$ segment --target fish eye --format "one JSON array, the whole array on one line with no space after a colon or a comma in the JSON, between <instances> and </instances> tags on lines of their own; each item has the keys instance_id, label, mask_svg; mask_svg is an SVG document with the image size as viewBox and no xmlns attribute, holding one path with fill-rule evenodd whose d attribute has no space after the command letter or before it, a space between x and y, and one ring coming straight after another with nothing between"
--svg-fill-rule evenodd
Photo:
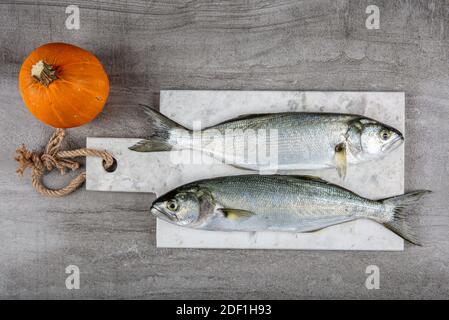
<instances>
[{"instance_id":1,"label":"fish eye","mask_svg":"<svg viewBox=\"0 0 449 320\"><path fill-rule=\"evenodd\" d=\"M385 130L380 131L380 135L381 139L385 141L388 140L391 136L391 132L387 130L383 129Z\"/></svg>"},{"instance_id":2,"label":"fish eye","mask_svg":"<svg viewBox=\"0 0 449 320\"><path fill-rule=\"evenodd\" d=\"M176 211L178 209L178 205L176 201L174 200L170 200L172 201L168 201L166 205L167 209L169 209L171 211Z\"/></svg>"}]
</instances>

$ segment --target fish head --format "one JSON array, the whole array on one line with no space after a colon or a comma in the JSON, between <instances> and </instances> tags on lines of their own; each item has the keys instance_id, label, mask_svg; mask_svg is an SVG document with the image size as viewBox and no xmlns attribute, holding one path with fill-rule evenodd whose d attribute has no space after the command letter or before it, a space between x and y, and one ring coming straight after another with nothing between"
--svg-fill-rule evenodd
<instances>
[{"instance_id":1,"label":"fish head","mask_svg":"<svg viewBox=\"0 0 449 320\"><path fill-rule=\"evenodd\" d=\"M350 149L355 150L359 159L366 160L370 160L380 158L397 148L403 143L404 137L400 131L392 127L374 120L364 118L352 123L349 130L349 140L350 146L357 146Z\"/></svg>"},{"instance_id":2,"label":"fish head","mask_svg":"<svg viewBox=\"0 0 449 320\"><path fill-rule=\"evenodd\" d=\"M194 188L192 189L177 189L166 194L156 199L151 206L150 212L157 217L172 223L183 226L189 226L199 222L201 214L205 209L205 204L210 203L204 199L204 195L198 189Z\"/></svg>"}]
</instances>

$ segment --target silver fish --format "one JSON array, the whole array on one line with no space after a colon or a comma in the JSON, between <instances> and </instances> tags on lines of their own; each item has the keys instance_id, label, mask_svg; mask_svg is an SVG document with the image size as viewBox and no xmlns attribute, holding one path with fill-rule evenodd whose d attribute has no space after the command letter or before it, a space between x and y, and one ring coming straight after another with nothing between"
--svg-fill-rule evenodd
<instances>
[{"instance_id":1,"label":"silver fish","mask_svg":"<svg viewBox=\"0 0 449 320\"><path fill-rule=\"evenodd\" d=\"M150 212L157 217L169 222L182 226L205 230L228 231L265 231L310 232L334 225L362 218L370 219L382 224L411 243L419 244L417 237L409 227L404 209L415 204L422 196L430 191L417 191L394 197L378 200L366 199L348 190L315 177L283 175L238 175L208 179L190 183L177 188L160 197L153 202Z\"/></svg>"},{"instance_id":2,"label":"silver fish","mask_svg":"<svg viewBox=\"0 0 449 320\"><path fill-rule=\"evenodd\" d=\"M147 107L145 111L151 123L151 132L148 139L142 140L129 148L134 151L147 152L190 149L200 151L224 162L238 167L253 170L285 170L337 168L340 177L345 177L347 164L357 164L381 158L401 145L404 139L402 134L396 129L372 119L358 115L325 113L304 113L294 112L267 114L247 115L226 121L203 130L198 134L171 120L158 112ZM250 135L257 135L257 140L248 141ZM269 157L261 157L262 152L270 153ZM261 142L261 136L266 138ZM261 131L264 135L258 135Z\"/></svg>"}]
</instances>

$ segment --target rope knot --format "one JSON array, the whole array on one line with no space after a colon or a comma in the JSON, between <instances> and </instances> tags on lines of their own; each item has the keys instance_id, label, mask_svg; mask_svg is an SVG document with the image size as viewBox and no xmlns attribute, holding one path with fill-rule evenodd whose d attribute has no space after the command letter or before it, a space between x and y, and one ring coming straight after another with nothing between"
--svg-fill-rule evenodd
<instances>
[{"instance_id":1,"label":"rope knot","mask_svg":"<svg viewBox=\"0 0 449 320\"><path fill-rule=\"evenodd\" d=\"M65 173L67 169L76 170L81 166L78 162L67 159L82 156L93 156L103 158L106 168L113 166L113 158L111 154L106 151L84 148L76 150L60 151L61 145L65 134L63 129L57 129L50 139L43 153L39 153L28 150L24 144L15 150L17 155L15 159L19 164L17 172L22 177L24 172L29 167L32 171L32 183L36 190L42 194L47 196L56 197L67 195L77 189L85 180L86 176L85 171L74 179L64 188L56 190L48 189L41 183L40 178L46 171L49 172L55 168L59 170L61 174Z\"/></svg>"},{"instance_id":2,"label":"rope knot","mask_svg":"<svg viewBox=\"0 0 449 320\"><path fill-rule=\"evenodd\" d=\"M31 168L33 170L37 170L43 173L44 167L44 166L40 157L41 156L36 153L31 151L26 148L25 145L21 145L16 151L17 155L14 159L19 162L19 166L17 170L15 171L21 176L23 176L24 172L27 168Z\"/></svg>"}]
</instances>

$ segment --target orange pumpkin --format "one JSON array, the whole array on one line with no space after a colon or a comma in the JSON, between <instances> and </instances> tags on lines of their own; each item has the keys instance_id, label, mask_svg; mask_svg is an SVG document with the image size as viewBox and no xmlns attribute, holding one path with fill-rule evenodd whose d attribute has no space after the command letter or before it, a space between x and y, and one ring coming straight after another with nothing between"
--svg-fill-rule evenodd
<instances>
[{"instance_id":1,"label":"orange pumpkin","mask_svg":"<svg viewBox=\"0 0 449 320\"><path fill-rule=\"evenodd\" d=\"M22 97L27 107L34 116L43 122L56 128L67 128L80 126L91 121L101 112L107 99L109 91L109 81L103 67L97 58L89 52L73 45L62 43L49 43L38 48L31 52L22 65L19 74L19 89Z\"/></svg>"}]
</instances>

